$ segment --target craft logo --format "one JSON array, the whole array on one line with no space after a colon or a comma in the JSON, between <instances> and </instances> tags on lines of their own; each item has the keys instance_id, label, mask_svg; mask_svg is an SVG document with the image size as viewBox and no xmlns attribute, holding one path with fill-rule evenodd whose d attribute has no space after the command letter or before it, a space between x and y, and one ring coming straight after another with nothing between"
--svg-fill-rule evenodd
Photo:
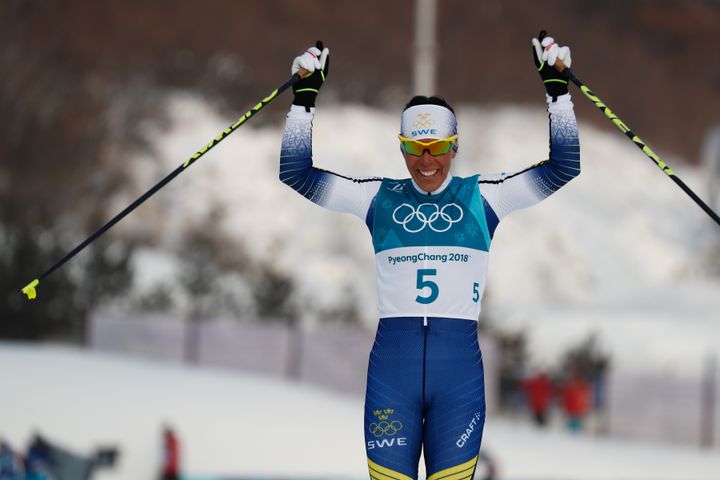
<instances>
[{"instance_id":1,"label":"craft logo","mask_svg":"<svg viewBox=\"0 0 720 480\"><path fill-rule=\"evenodd\" d=\"M456 441L456 445L460 448L464 447L472 435L476 428L482 429L483 424L482 421L484 416L483 412L476 412L473 416L464 433L461 434L460 438Z\"/></svg>"},{"instance_id":2,"label":"craft logo","mask_svg":"<svg viewBox=\"0 0 720 480\"><path fill-rule=\"evenodd\" d=\"M388 409L378 409L373 411L373 415L377 418L378 422L374 422L369 425L369 432L378 440L372 440L367 442L367 449L370 450L377 448L383 448L397 446L403 446L407 445L407 439L404 437L393 437L404 427L399 420L394 420L390 417L395 413L394 409L386 408ZM394 438L380 438L382 437L392 437Z\"/></svg>"}]
</instances>

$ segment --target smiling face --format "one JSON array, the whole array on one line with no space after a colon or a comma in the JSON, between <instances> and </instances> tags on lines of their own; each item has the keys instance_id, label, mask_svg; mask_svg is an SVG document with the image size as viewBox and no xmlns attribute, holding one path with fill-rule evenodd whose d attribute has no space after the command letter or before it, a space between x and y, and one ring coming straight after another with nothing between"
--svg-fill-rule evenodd
<instances>
[{"instance_id":1,"label":"smiling face","mask_svg":"<svg viewBox=\"0 0 720 480\"><path fill-rule=\"evenodd\" d=\"M433 156L425 149L421 156L413 156L403 151L403 155L409 172L412 178L419 187L424 191L429 193L438 189L443 183L449 173L451 162L456 153L454 150L439 156ZM420 141L432 141L435 139L427 138Z\"/></svg>"}]
</instances>

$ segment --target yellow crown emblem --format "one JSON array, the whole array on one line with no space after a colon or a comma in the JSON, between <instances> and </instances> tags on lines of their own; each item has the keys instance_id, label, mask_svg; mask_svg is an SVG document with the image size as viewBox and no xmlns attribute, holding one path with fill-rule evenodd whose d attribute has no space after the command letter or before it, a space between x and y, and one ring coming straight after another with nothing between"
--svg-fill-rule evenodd
<instances>
[{"instance_id":1,"label":"yellow crown emblem","mask_svg":"<svg viewBox=\"0 0 720 480\"><path fill-rule=\"evenodd\" d=\"M394 409L378 409L373 412L374 416L375 416L381 421L387 421L390 416L390 415L394 414Z\"/></svg>"}]
</instances>

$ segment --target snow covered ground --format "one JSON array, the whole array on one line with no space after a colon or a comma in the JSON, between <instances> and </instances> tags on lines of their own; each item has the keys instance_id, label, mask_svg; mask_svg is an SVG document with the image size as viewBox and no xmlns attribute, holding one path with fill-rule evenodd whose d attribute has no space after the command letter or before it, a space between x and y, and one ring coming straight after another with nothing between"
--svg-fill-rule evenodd
<instances>
[{"instance_id":1,"label":"snow covered ground","mask_svg":"<svg viewBox=\"0 0 720 480\"><path fill-rule=\"evenodd\" d=\"M580 119L583 171L580 177L539 205L507 217L498 229L493 242L484 308L501 327L529 330L532 360L552 364L563 350L592 332L596 332L604 349L612 355L614 368L698 376L706 354L720 352L720 240L717 226L640 151L609 123L604 130L589 126ZM303 199L277 180L281 128L244 126L116 228L125 232L152 231L162 240L157 249L146 250L135 260L141 274L138 290L156 284L171 285L177 281L175 259L164 251L188 225L200 224L217 205L226 209L218 228L243 244L253 258L267 260L298 279L298 297L308 306L307 323L312 323L312 308L337 306L349 293L359 299L363 316L370 325L377 321L373 253L365 225L353 217L327 212ZM486 109L458 106L461 150L453 165L456 175L520 170L547 157L547 117L542 97L530 107L509 106ZM314 132L315 165L347 175L406 177L396 138L399 115L354 105L322 106L317 113ZM183 161L233 120L219 117L200 99L179 93L167 103L172 125L167 131L152 132L152 143L162 162L140 157L133 162L139 190L114 199L113 212ZM689 186L704 197L701 173L658 151ZM242 292L243 279L235 279L234 292ZM575 103L587 101L576 94Z\"/></svg>"},{"instance_id":2,"label":"snow covered ground","mask_svg":"<svg viewBox=\"0 0 720 480\"><path fill-rule=\"evenodd\" d=\"M362 424L362 403L316 388L249 375L178 366L81 350L67 347L0 343L0 373L3 379L0 400L0 435L18 448L23 448L36 429L53 441L84 454L99 445L118 445L122 451L117 468L97 474L98 480L139 480L155 478L159 462L161 425L166 422L174 426L181 437L185 472L196 478L255 476L318 478L366 478ZM483 448L497 460L501 479L519 480L717 480L720 466L719 452L571 435L560 431L540 432L525 424L493 419L486 426Z\"/></svg>"}]
</instances>

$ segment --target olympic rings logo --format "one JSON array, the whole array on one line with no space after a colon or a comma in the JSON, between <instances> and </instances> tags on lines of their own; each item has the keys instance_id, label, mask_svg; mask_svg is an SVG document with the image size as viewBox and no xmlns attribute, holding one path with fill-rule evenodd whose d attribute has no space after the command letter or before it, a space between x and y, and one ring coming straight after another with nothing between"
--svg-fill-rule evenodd
<instances>
[{"instance_id":1,"label":"olympic rings logo","mask_svg":"<svg viewBox=\"0 0 720 480\"><path fill-rule=\"evenodd\" d=\"M416 128L428 128L436 122L431 118L429 113L421 113L417 115L416 120L413 124Z\"/></svg>"},{"instance_id":2,"label":"olympic rings logo","mask_svg":"<svg viewBox=\"0 0 720 480\"><path fill-rule=\"evenodd\" d=\"M440 208L437 204L429 203L422 203L415 209L411 204L403 203L394 210L392 217L395 222L400 225L409 233L416 233L421 231L427 226L432 230L439 233L448 231L452 226L463 218L464 213L461 207L454 203L447 204Z\"/></svg>"},{"instance_id":3,"label":"olympic rings logo","mask_svg":"<svg viewBox=\"0 0 720 480\"><path fill-rule=\"evenodd\" d=\"M390 436L394 435L402 429L402 422L395 420L391 421L393 422L382 421L378 423L373 423L369 425L369 429L372 434L376 437L380 437L384 435Z\"/></svg>"}]
</instances>

